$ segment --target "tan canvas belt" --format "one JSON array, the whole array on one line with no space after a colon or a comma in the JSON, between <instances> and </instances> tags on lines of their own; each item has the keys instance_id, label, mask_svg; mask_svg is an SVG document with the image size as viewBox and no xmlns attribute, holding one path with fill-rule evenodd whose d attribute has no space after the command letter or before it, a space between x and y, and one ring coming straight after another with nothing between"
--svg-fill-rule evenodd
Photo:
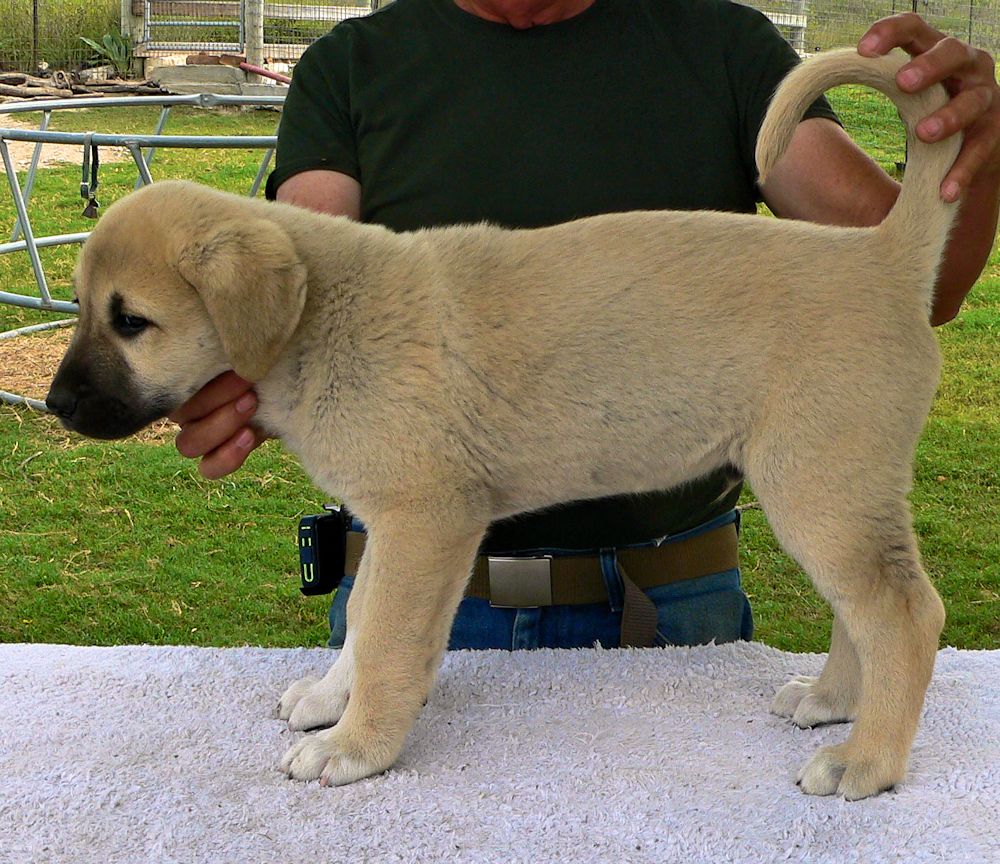
<instances>
[{"instance_id":1,"label":"tan canvas belt","mask_svg":"<svg viewBox=\"0 0 1000 864\"><path fill-rule=\"evenodd\" d=\"M616 562L625 587L625 609L623 615L623 644L650 644L650 626L655 627L655 609L642 590L738 568L738 547L736 525L731 523L684 540L665 542L659 546L616 550ZM608 595L599 555L556 556L478 556L465 596L488 600L493 606L519 608L606 602ZM355 576L364 549L365 535L360 532L348 532L345 573Z\"/></svg>"}]
</instances>

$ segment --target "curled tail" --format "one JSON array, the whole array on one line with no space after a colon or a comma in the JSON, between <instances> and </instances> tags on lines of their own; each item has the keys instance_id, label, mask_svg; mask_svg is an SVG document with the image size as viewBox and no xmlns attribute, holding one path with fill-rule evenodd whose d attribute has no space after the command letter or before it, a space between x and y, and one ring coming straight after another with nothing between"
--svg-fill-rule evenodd
<instances>
[{"instance_id":1,"label":"curled tail","mask_svg":"<svg viewBox=\"0 0 1000 864\"><path fill-rule=\"evenodd\" d=\"M895 83L895 74L910 58L897 50L883 57L865 58L851 49L828 52L809 58L793 69L776 90L760 131L756 151L761 185L788 145L795 129L809 105L827 89L843 84L863 84L881 91L895 104L906 128L908 144L908 160L899 198L880 228L890 242L913 252L919 260L913 262L936 272L957 207L941 200L939 189L961 146L961 135L954 135L938 143L928 144L919 140L914 133L916 123L945 104L948 97L942 86L937 85L915 94L903 93Z\"/></svg>"}]
</instances>

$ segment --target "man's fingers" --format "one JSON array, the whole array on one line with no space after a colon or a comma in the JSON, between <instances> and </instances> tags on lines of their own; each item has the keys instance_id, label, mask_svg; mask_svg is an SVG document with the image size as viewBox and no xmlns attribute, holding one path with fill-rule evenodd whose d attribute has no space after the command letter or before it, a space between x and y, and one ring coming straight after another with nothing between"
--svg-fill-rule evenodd
<instances>
[{"instance_id":1,"label":"man's fingers","mask_svg":"<svg viewBox=\"0 0 1000 864\"><path fill-rule=\"evenodd\" d=\"M927 142L937 141L973 126L989 111L994 99L994 90L986 86L978 86L958 93L942 108L920 121L916 127L917 136Z\"/></svg>"},{"instance_id":2,"label":"man's fingers","mask_svg":"<svg viewBox=\"0 0 1000 864\"><path fill-rule=\"evenodd\" d=\"M1000 122L994 112L989 115L966 131L962 149L960 153L941 186L942 197L948 201L955 201L972 183L977 174L986 166L1000 171L1000 165L995 164L998 160L996 145L1000 132Z\"/></svg>"},{"instance_id":3,"label":"man's fingers","mask_svg":"<svg viewBox=\"0 0 1000 864\"><path fill-rule=\"evenodd\" d=\"M248 391L232 402L225 403L207 415L183 424L175 442L178 450L184 457L193 458L205 456L225 444L249 424L256 406L256 397L253 391Z\"/></svg>"},{"instance_id":4,"label":"man's fingers","mask_svg":"<svg viewBox=\"0 0 1000 864\"><path fill-rule=\"evenodd\" d=\"M245 427L232 438L205 456L199 464L198 469L200 474L207 479L216 480L234 472L240 468L246 460L250 452L263 442L264 437L249 427Z\"/></svg>"},{"instance_id":5,"label":"man's fingers","mask_svg":"<svg viewBox=\"0 0 1000 864\"><path fill-rule=\"evenodd\" d=\"M208 479L218 479L237 470L245 461L249 453L267 437L249 425L257 406L257 398L251 383L230 371L216 377L169 417L182 426L174 445L182 455L189 458L202 457L197 470Z\"/></svg>"},{"instance_id":6,"label":"man's fingers","mask_svg":"<svg viewBox=\"0 0 1000 864\"><path fill-rule=\"evenodd\" d=\"M923 54L944 38L944 34L931 27L916 13L902 13L881 19L870 28L859 42L858 49L863 56L877 56L886 54L897 46L913 55Z\"/></svg>"},{"instance_id":7,"label":"man's fingers","mask_svg":"<svg viewBox=\"0 0 1000 864\"><path fill-rule=\"evenodd\" d=\"M170 419L181 425L198 420L210 414L222 406L234 402L251 389L252 384L230 371L218 376L203 387L183 405L170 415Z\"/></svg>"},{"instance_id":8,"label":"man's fingers","mask_svg":"<svg viewBox=\"0 0 1000 864\"><path fill-rule=\"evenodd\" d=\"M897 75L897 82L903 90L912 92L926 88L935 83L944 83L951 93L979 83L992 82L992 78L987 74L986 65L992 65L988 55L953 37L947 37L923 53L918 55L900 69Z\"/></svg>"}]
</instances>

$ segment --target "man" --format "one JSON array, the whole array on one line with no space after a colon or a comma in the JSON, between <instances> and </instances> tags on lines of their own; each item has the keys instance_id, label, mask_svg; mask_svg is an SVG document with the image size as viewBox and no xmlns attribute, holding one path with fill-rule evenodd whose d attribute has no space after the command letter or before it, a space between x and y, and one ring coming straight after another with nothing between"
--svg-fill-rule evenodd
<instances>
[{"instance_id":1,"label":"man","mask_svg":"<svg viewBox=\"0 0 1000 864\"><path fill-rule=\"evenodd\" d=\"M635 209L705 209L752 211L760 194L779 216L843 225L876 225L890 209L899 188L844 134L824 101L813 106L765 187L758 191L752 153L758 128L772 90L797 58L761 14L720 0L400 0L374 16L342 24L303 55L286 103L268 196L311 209L384 224L397 230L485 220L512 227L535 227L602 212ZM494 526L483 546L484 559L455 620L450 647L562 647L656 643L693 644L750 637L751 622L735 559L737 478L719 471L682 490L572 504L546 513L522 516ZM937 32L913 14L878 21L861 41L859 51L873 56L901 46L915 58L900 74L899 85L912 91L943 80L953 97L948 106L920 123L918 134L929 141L964 129L966 144L940 192L950 201L964 195L963 209L940 275L933 322L950 320L978 275L995 238L1000 180L1000 106L991 58ZM179 451L202 459L200 470L208 478L235 471L260 440L250 422L256 401L249 384L228 373L208 385L177 413ZM335 598L331 613L331 646L343 642L349 578ZM531 586L512 589L492 558L514 556ZM641 616L655 619L640 642L633 637ZM539 582L550 597L536 597Z\"/></svg>"}]
</instances>

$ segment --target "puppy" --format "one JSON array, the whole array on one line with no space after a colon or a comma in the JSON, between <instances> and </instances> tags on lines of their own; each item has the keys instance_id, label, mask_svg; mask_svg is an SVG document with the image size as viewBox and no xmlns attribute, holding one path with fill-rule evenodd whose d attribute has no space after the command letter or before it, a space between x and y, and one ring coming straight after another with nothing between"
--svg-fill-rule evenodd
<instances>
[{"instance_id":1,"label":"puppy","mask_svg":"<svg viewBox=\"0 0 1000 864\"><path fill-rule=\"evenodd\" d=\"M799 561L836 612L829 660L819 678L799 678L780 689L771 708L801 726L855 720L847 741L817 750L798 774L803 791L862 799L902 780L944 620L943 605L921 568L907 503L914 451L937 384L940 359L928 320L935 278L955 209L939 200L938 186L960 147L957 137L931 147L912 136L913 125L946 101L942 88L906 96L893 83L903 55L872 60L838 51L802 63L779 88L760 135L757 158L763 176L776 164L807 104L829 86L856 81L878 88L894 99L910 131L910 160L899 201L881 226L852 229L708 212L641 212L601 216L531 231L478 225L402 233L176 182L155 183L111 206L85 244L75 273L80 321L46 402L70 429L102 439L129 435L177 406L229 367L256 384L259 424L298 455L318 487L344 500L369 528L368 542L349 604L347 643L324 679L295 682L281 698L280 713L294 729L330 727L295 744L281 762L290 777L340 785L386 770L396 759L433 682L484 530L495 519L572 500L674 487L727 463L747 476L782 546Z\"/></svg>"}]
</instances>

